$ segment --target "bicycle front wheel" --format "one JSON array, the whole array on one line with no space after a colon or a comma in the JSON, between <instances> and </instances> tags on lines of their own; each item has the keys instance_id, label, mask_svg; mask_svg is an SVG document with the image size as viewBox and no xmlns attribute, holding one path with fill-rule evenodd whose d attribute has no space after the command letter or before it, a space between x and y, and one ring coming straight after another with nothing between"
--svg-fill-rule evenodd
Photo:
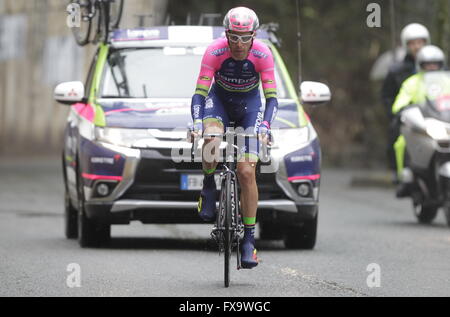
<instances>
[{"instance_id":1,"label":"bicycle front wheel","mask_svg":"<svg viewBox=\"0 0 450 317\"><path fill-rule=\"evenodd\" d=\"M79 17L80 21L79 25L72 26L71 28L74 38L78 45L83 46L89 43L92 26L92 18L91 13L93 8L91 0L75 0L70 3L77 5L80 11L75 13L80 15Z\"/></svg>"}]
</instances>

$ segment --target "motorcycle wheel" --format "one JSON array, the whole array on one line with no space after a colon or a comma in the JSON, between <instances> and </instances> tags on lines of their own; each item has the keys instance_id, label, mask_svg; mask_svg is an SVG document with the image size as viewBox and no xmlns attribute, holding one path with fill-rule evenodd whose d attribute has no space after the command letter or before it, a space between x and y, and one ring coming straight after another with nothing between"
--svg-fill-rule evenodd
<instances>
[{"instance_id":1,"label":"motorcycle wheel","mask_svg":"<svg viewBox=\"0 0 450 317\"><path fill-rule=\"evenodd\" d=\"M422 204L418 204L420 205L414 205L413 208L415 215L420 223L423 224L431 224L432 222L435 218L438 212L438 207L434 206L426 206Z\"/></svg>"}]
</instances>

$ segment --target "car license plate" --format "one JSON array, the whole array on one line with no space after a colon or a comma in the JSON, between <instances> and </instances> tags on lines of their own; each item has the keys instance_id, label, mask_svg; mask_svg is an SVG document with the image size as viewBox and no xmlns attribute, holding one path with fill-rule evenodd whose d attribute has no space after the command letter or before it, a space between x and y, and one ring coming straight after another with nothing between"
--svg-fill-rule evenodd
<instances>
[{"instance_id":1,"label":"car license plate","mask_svg":"<svg viewBox=\"0 0 450 317\"><path fill-rule=\"evenodd\" d=\"M188 191L199 191L202 189L203 183L204 175L200 174L181 174L180 185L181 190ZM218 191L221 187L220 182L220 175L216 174L215 176L215 180L217 187Z\"/></svg>"}]
</instances>

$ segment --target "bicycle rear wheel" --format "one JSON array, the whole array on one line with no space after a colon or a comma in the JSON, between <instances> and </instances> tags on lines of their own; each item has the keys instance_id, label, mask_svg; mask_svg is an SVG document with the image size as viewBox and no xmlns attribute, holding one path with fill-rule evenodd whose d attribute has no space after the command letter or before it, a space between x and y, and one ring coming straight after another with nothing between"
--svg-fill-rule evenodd
<instances>
[{"instance_id":1,"label":"bicycle rear wheel","mask_svg":"<svg viewBox=\"0 0 450 317\"><path fill-rule=\"evenodd\" d=\"M80 12L79 11L80 17L80 26L75 26L71 27L74 38L78 45L83 46L89 43L92 26L92 18L90 15L92 11L92 4L91 0L75 0L71 2L71 3L79 6Z\"/></svg>"},{"instance_id":2,"label":"bicycle rear wheel","mask_svg":"<svg viewBox=\"0 0 450 317\"><path fill-rule=\"evenodd\" d=\"M230 264L232 249L232 239L233 235L232 228L232 193L231 174L227 174L225 182L225 200L224 209L225 212L224 231L224 281L225 287L229 287L230 281Z\"/></svg>"}]
</instances>

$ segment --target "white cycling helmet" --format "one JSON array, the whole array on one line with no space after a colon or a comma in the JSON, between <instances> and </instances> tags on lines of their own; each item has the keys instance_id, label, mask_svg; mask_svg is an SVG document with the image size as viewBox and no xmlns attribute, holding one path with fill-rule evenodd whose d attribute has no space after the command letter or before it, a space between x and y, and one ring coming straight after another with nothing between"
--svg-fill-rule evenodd
<instances>
[{"instance_id":1,"label":"white cycling helmet","mask_svg":"<svg viewBox=\"0 0 450 317\"><path fill-rule=\"evenodd\" d=\"M259 26L259 20L255 12L249 8L243 7L237 7L228 11L228 12L225 16L223 23L224 27L226 31L247 32L252 32L256 31Z\"/></svg>"},{"instance_id":2,"label":"white cycling helmet","mask_svg":"<svg viewBox=\"0 0 450 317\"><path fill-rule=\"evenodd\" d=\"M417 64L417 68L423 71L424 70L423 65L423 64L428 63L436 63L441 65L442 70L445 66L446 60L444 52L438 47L433 45L429 45L424 47L419 51L419 52L416 59Z\"/></svg>"},{"instance_id":3,"label":"white cycling helmet","mask_svg":"<svg viewBox=\"0 0 450 317\"><path fill-rule=\"evenodd\" d=\"M423 39L426 41L426 45L429 45L431 43L430 34L427 28L424 26L420 24L416 23L413 23L408 25L402 30L401 34L401 38L402 44L404 48L407 48L408 44L408 42L414 40L419 39Z\"/></svg>"}]
</instances>

